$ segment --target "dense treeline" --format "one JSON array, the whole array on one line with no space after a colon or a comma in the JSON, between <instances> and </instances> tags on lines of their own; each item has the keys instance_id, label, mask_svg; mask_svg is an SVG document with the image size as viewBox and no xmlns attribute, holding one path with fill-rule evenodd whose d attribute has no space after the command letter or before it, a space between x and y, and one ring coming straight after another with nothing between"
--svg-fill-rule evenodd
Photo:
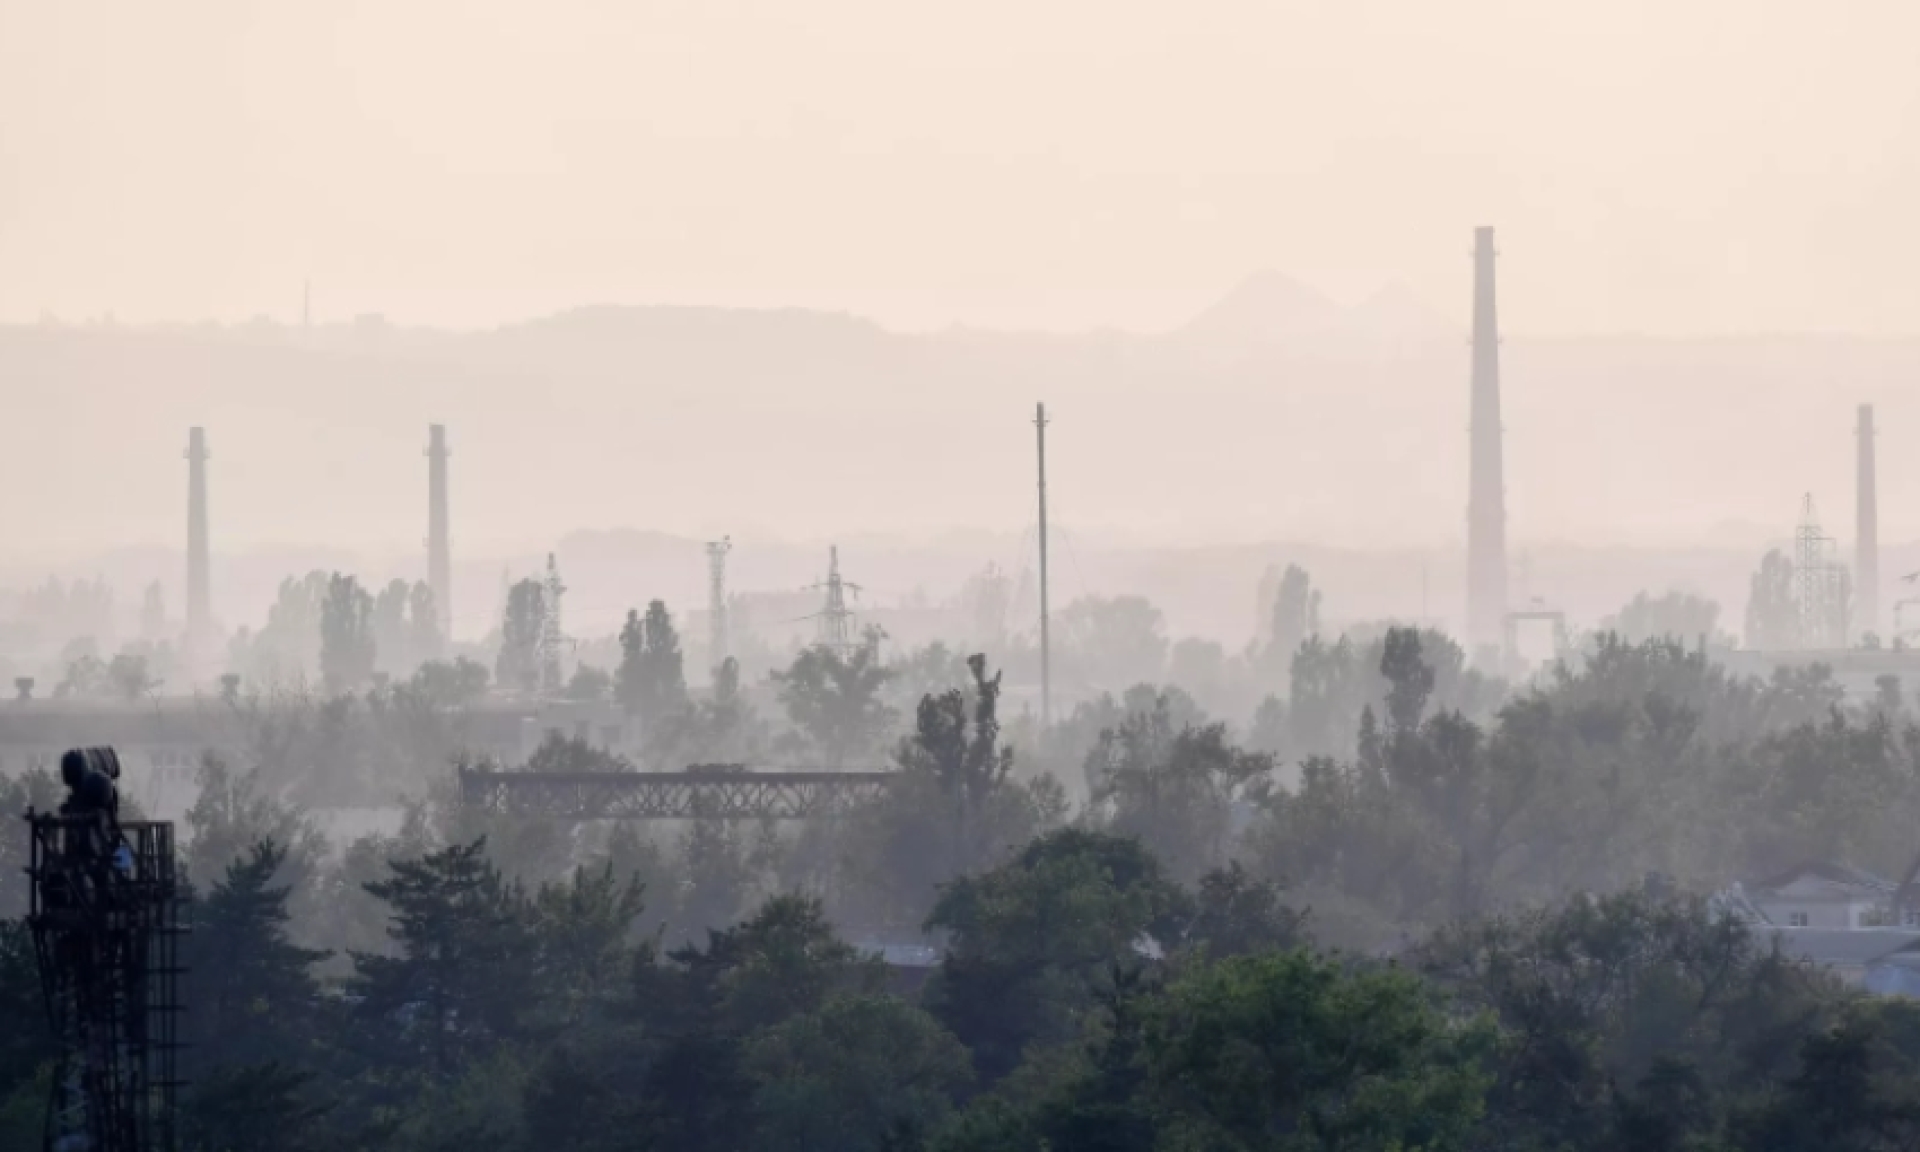
<instances>
[{"instance_id":1,"label":"dense treeline","mask_svg":"<svg viewBox=\"0 0 1920 1152\"><path fill-rule=\"evenodd\" d=\"M1167 688L1091 703L1050 732L1001 727L998 680L979 658L930 670L893 759L899 784L863 810L791 831L698 819L655 832L474 815L451 804L444 782L413 805L397 834L361 837L336 854L264 773L209 759L186 828L194 887L190 1148L214 1152L259 1148L743 1149L1332 1148L1897 1148L1920 1140L1920 1011L1904 1001L1866 1001L1714 912L1706 892L1813 856L1898 871L1920 812L1920 737L1897 684L1852 707L1820 669L1754 682L1729 677L1697 647L1602 638L1580 662L1495 705L1444 638L1396 628L1364 643L1303 641L1275 730L1306 747L1335 700L1351 735L1278 758ZM801 740L876 739L887 730L886 677L837 658L794 669L784 683ZM684 702L640 619L633 663L616 678L698 740L739 733L739 701ZM0 1040L0 1146L36 1129L49 1059L45 1036L23 1027ZM39 1018L31 953L16 921L0 929L0 1009L17 1021ZM931 971L877 960L873 945L926 941L938 949ZM52 800L52 779L34 773L8 782L7 808ZM527 768L580 767L593 750L556 740ZM18 915L18 874L0 881L0 913ZM1097 719L1071 764L1066 734ZM1025 730L1039 750L1037 769L1015 755Z\"/></svg>"}]
</instances>

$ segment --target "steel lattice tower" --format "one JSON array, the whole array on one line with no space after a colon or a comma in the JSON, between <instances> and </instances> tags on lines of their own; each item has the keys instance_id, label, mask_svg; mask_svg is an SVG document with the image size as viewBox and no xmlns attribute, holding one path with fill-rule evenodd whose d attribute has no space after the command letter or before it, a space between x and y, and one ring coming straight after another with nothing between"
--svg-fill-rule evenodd
<instances>
[{"instance_id":1,"label":"steel lattice tower","mask_svg":"<svg viewBox=\"0 0 1920 1152\"><path fill-rule=\"evenodd\" d=\"M844 658L853 648L853 612L847 607L846 592L853 592L857 598L862 589L858 586L842 579L838 563L837 546L831 546L829 571L825 582L811 586L810 590L825 591L825 600L822 610L816 617L816 644Z\"/></svg>"},{"instance_id":2,"label":"steel lattice tower","mask_svg":"<svg viewBox=\"0 0 1920 1152\"><path fill-rule=\"evenodd\" d=\"M565 642L562 615L562 598L566 590L560 579L555 555L549 552L543 592L544 610L539 646L539 667L542 688L547 691L557 691L564 687L561 653Z\"/></svg>"},{"instance_id":3,"label":"steel lattice tower","mask_svg":"<svg viewBox=\"0 0 1920 1152\"><path fill-rule=\"evenodd\" d=\"M1793 567L1794 594L1797 608L1800 648L1821 650L1845 648L1847 640L1847 575L1845 569L1832 561L1833 539L1825 535L1819 522L1813 499L1809 493L1804 497L1801 519L1796 528Z\"/></svg>"},{"instance_id":4,"label":"steel lattice tower","mask_svg":"<svg viewBox=\"0 0 1920 1152\"><path fill-rule=\"evenodd\" d=\"M49 1152L170 1152L177 1147L176 1116L179 997L177 939L183 933L170 824L145 822L114 824L106 813L42 814L29 810L31 903L27 923L32 934L50 1023L60 1051L49 1096L43 1147Z\"/></svg>"}]
</instances>

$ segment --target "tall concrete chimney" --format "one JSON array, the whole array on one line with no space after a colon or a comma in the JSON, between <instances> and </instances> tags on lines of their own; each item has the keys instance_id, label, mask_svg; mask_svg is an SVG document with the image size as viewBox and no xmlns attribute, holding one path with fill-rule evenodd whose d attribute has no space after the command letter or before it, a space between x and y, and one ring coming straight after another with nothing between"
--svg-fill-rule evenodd
<instances>
[{"instance_id":1,"label":"tall concrete chimney","mask_svg":"<svg viewBox=\"0 0 1920 1152\"><path fill-rule=\"evenodd\" d=\"M210 603L210 548L206 462L209 457L203 428L190 428L189 446L185 454L189 464L189 497L187 559L186 637L188 646L198 652L209 642L212 629Z\"/></svg>"},{"instance_id":2,"label":"tall concrete chimney","mask_svg":"<svg viewBox=\"0 0 1920 1152\"><path fill-rule=\"evenodd\" d=\"M1879 572L1876 473L1873 414L1872 405L1860 405L1858 411L1857 436L1857 502L1855 595L1854 618L1861 634L1879 633Z\"/></svg>"},{"instance_id":3,"label":"tall concrete chimney","mask_svg":"<svg viewBox=\"0 0 1920 1152\"><path fill-rule=\"evenodd\" d=\"M1507 603L1507 570L1498 336L1496 303L1494 234L1490 226L1475 229L1470 438L1470 493L1468 515L1468 651L1478 660L1496 659L1504 644Z\"/></svg>"},{"instance_id":4,"label":"tall concrete chimney","mask_svg":"<svg viewBox=\"0 0 1920 1152\"><path fill-rule=\"evenodd\" d=\"M429 490L428 581L433 597L443 639L451 640L451 594L449 500L447 462L450 455L443 425L434 424L429 427L430 441L426 454L429 459Z\"/></svg>"}]
</instances>

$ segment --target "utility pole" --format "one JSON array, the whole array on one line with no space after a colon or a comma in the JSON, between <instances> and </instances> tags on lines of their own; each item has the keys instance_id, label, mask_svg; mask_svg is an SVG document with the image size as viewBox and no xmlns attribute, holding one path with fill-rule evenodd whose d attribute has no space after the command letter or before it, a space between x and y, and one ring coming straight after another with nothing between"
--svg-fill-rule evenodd
<instances>
[{"instance_id":1,"label":"utility pole","mask_svg":"<svg viewBox=\"0 0 1920 1152\"><path fill-rule=\"evenodd\" d=\"M190 428L189 445L185 455L189 463L188 559L185 644L189 663L197 674L202 662L210 659L213 635L210 587L210 547L207 463L210 456L203 427Z\"/></svg>"},{"instance_id":2,"label":"utility pole","mask_svg":"<svg viewBox=\"0 0 1920 1152\"><path fill-rule=\"evenodd\" d=\"M1049 627L1048 544L1045 431L1048 423L1043 403L1037 403L1035 424L1037 432L1039 579L1042 721L1044 727L1051 723L1050 638Z\"/></svg>"},{"instance_id":3,"label":"utility pole","mask_svg":"<svg viewBox=\"0 0 1920 1152\"><path fill-rule=\"evenodd\" d=\"M731 545L730 536L706 545L709 562L709 658L713 669L718 670L730 656L730 641L726 594L726 561Z\"/></svg>"},{"instance_id":4,"label":"utility pole","mask_svg":"<svg viewBox=\"0 0 1920 1152\"><path fill-rule=\"evenodd\" d=\"M432 424L429 428L429 445L425 454L429 460L428 582L432 592L437 620L443 643L451 643L452 613L448 462L450 455L444 425Z\"/></svg>"}]
</instances>

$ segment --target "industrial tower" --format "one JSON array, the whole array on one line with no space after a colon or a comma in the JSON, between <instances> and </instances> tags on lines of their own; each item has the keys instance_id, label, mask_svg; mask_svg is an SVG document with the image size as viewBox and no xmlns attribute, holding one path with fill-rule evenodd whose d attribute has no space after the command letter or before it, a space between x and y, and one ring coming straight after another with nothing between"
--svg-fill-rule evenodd
<instances>
[{"instance_id":1,"label":"industrial tower","mask_svg":"<svg viewBox=\"0 0 1920 1152\"><path fill-rule=\"evenodd\" d=\"M448 473L449 454L444 425L429 425L430 442L425 454L429 460L428 583L433 595L440 633L444 641L451 642L451 562Z\"/></svg>"},{"instance_id":2,"label":"industrial tower","mask_svg":"<svg viewBox=\"0 0 1920 1152\"><path fill-rule=\"evenodd\" d=\"M1493 228L1484 226L1475 229L1470 439L1470 493L1468 515L1468 582L1467 633L1470 651L1480 660L1503 646L1507 604L1506 514L1505 510L1494 239Z\"/></svg>"},{"instance_id":3,"label":"industrial tower","mask_svg":"<svg viewBox=\"0 0 1920 1152\"><path fill-rule=\"evenodd\" d=\"M72 749L61 759L70 792L56 814L27 810L29 909L25 924L31 935L55 1050L42 1145L46 1152L173 1152L176 1146L178 1022L182 1009L178 979L182 972L177 953L183 886L178 883L170 824L118 820L119 759L111 748Z\"/></svg>"},{"instance_id":4,"label":"industrial tower","mask_svg":"<svg viewBox=\"0 0 1920 1152\"><path fill-rule=\"evenodd\" d=\"M186 641L189 653L195 656L204 655L212 639L210 596L210 547L207 476L206 465L209 456L203 427L192 427L189 436L189 444L185 456L189 463L189 494L186 621Z\"/></svg>"},{"instance_id":5,"label":"industrial tower","mask_svg":"<svg viewBox=\"0 0 1920 1152\"><path fill-rule=\"evenodd\" d=\"M809 587L809 591L824 591L825 599L822 610L816 617L816 644L844 658L853 650L853 612L847 607L846 593L850 591L857 597L862 590L860 586L844 581L841 576L838 563L837 546L831 546L829 571L825 582Z\"/></svg>"},{"instance_id":6,"label":"industrial tower","mask_svg":"<svg viewBox=\"0 0 1920 1152\"><path fill-rule=\"evenodd\" d=\"M562 617L562 598L566 590L560 579L555 555L549 552L543 593L544 613L539 641L538 664L541 688L549 692L556 692L564 687L562 660L562 649L565 642Z\"/></svg>"},{"instance_id":7,"label":"industrial tower","mask_svg":"<svg viewBox=\"0 0 1920 1152\"><path fill-rule=\"evenodd\" d=\"M1799 645L1803 649L1826 650L1845 649L1848 638L1848 575L1844 567L1833 560L1834 540L1825 534L1820 524L1811 493L1804 496L1801 520L1796 528L1793 564L1793 589L1798 619Z\"/></svg>"},{"instance_id":8,"label":"industrial tower","mask_svg":"<svg viewBox=\"0 0 1920 1152\"><path fill-rule=\"evenodd\" d=\"M1050 630L1048 572L1048 537L1045 432L1048 423L1043 402L1036 405L1038 500L1039 610L1041 668L1041 717L1043 726L1051 724L1050 691Z\"/></svg>"},{"instance_id":9,"label":"industrial tower","mask_svg":"<svg viewBox=\"0 0 1920 1152\"><path fill-rule=\"evenodd\" d=\"M1878 617L1879 597L1878 577L1879 573L1876 472L1873 412L1872 405L1861 405L1858 410L1857 449L1855 600L1856 626L1860 633L1878 635L1880 626Z\"/></svg>"},{"instance_id":10,"label":"industrial tower","mask_svg":"<svg viewBox=\"0 0 1920 1152\"><path fill-rule=\"evenodd\" d=\"M730 537L723 537L720 541L710 542L706 545L709 562L709 663L713 669L719 669L730 656L730 640L726 593L726 560L731 548Z\"/></svg>"}]
</instances>

